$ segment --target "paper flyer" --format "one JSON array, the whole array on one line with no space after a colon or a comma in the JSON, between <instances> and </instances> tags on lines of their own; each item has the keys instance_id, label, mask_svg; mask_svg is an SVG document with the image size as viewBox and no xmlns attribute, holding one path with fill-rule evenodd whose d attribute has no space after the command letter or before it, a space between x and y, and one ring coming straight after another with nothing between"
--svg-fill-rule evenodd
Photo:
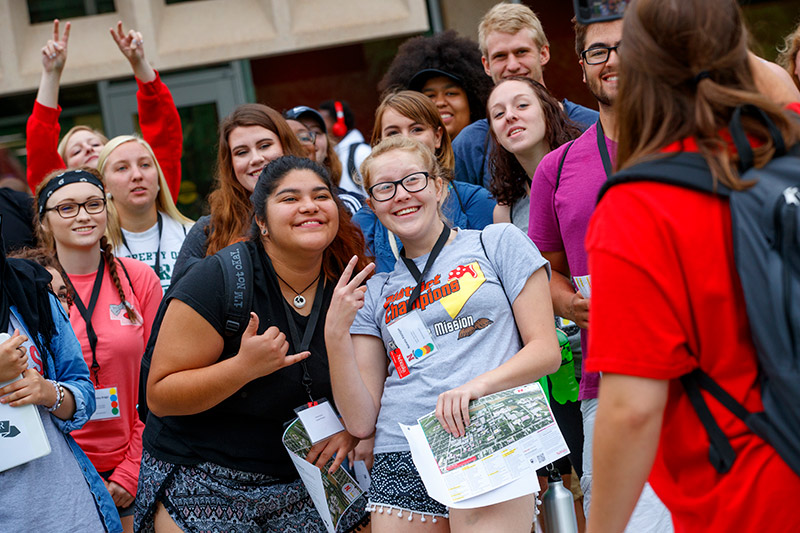
<instances>
[{"instance_id":1,"label":"paper flyer","mask_svg":"<svg viewBox=\"0 0 800 533\"><path fill-rule=\"evenodd\" d=\"M356 481L341 467L332 474L328 473L332 460L321 470L304 459L312 445L301 421L297 418L285 431L282 440L315 506L323 520L329 533L335 533L341 517L357 498L364 493Z\"/></svg>"},{"instance_id":2,"label":"paper flyer","mask_svg":"<svg viewBox=\"0 0 800 533\"><path fill-rule=\"evenodd\" d=\"M576 289L586 298L591 298L591 279L589 274L584 276L577 276L573 278L573 281Z\"/></svg>"},{"instance_id":3,"label":"paper flyer","mask_svg":"<svg viewBox=\"0 0 800 533\"><path fill-rule=\"evenodd\" d=\"M432 412L418 419L418 425L401 427L410 445L414 462L431 497L444 504L456 508L472 508L501 502L540 490L535 470L569 453L567 446L553 416L540 384L534 383L493 394L470 402L470 424L464 437L456 438L445 432Z\"/></svg>"},{"instance_id":4,"label":"paper flyer","mask_svg":"<svg viewBox=\"0 0 800 533\"><path fill-rule=\"evenodd\" d=\"M51 449L38 408L34 405L27 405L19 407L12 407L7 404L0 404L0 472L49 454ZM17 379L0 383L1 388Z\"/></svg>"}]
</instances>

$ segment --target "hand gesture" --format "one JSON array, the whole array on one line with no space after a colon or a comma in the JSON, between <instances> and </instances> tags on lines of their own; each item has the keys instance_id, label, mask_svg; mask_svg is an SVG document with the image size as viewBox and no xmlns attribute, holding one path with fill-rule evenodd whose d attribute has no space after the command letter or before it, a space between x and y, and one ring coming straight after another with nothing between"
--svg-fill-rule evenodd
<instances>
[{"instance_id":1,"label":"hand gesture","mask_svg":"<svg viewBox=\"0 0 800 533\"><path fill-rule=\"evenodd\" d=\"M470 401L481 397L486 394L473 380L461 386L445 392L439 395L435 412L436 417L446 432L456 437L463 437L466 433L466 428L470 423L468 406Z\"/></svg>"},{"instance_id":2,"label":"hand gesture","mask_svg":"<svg viewBox=\"0 0 800 533\"><path fill-rule=\"evenodd\" d=\"M123 30L122 21L118 21L116 29L108 28L112 37L122 53L131 64L139 63L144 61L143 37L141 33L131 29L126 34Z\"/></svg>"},{"instance_id":3,"label":"hand gesture","mask_svg":"<svg viewBox=\"0 0 800 533\"><path fill-rule=\"evenodd\" d=\"M41 405L47 407L53 406L56 402L58 397L55 387L33 368L27 368L23 373L23 378L7 385L0 389L0 403L8 404L12 407L17 407L27 405Z\"/></svg>"},{"instance_id":4,"label":"hand gesture","mask_svg":"<svg viewBox=\"0 0 800 533\"><path fill-rule=\"evenodd\" d=\"M13 336L0 344L0 383L14 379L24 372L27 368L27 356L26 349L22 344L29 339L25 335L20 335L18 330L15 330Z\"/></svg>"},{"instance_id":5,"label":"hand gesture","mask_svg":"<svg viewBox=\"0 0 800 533\"><path fill-rule=\"evenodd\" d=\"M257 335L259 320L257 315L251 312L250 321L241 338L240 349L237 355L254 378L265 376L301 361L311 354L307 351L292 355L288 355L289 344L285 335L275 326L269 327L262 335Z\"/></svg>"},{"instance_id":6,"label":"hand gesture","mask_svg":"<svg viewBox=\"0 0 800 533\"><path fill-rule=\"evenodd\" d=\"M59 35L59 20L55 19L53 23L53 33L52 38L48 40L46 44L42 49L42 61L45 72L56 72L60 73L64 68L67 56L67 50L68 42L71 26L70 21L65 24L63 35Z\"/></svg>"},{"instance_id":7,"label":"hand gesture","mask_svg":"<svg viewBox=\"0 0 800 533\"><path fill-rule=\"evenodd\" d=\"M309 462L322 469L333 456L333 461L329 469L329 473L334 473L348 455L360 441L345 430L337 433L328 438L313 445L305 458Z\"/></svg>"},{"instance_id":8,"label":"hand gesture","mask_svg":"<svg viewBox=\"0 0 800 533\"><path fill-rule=\"evenodd\" d=\"M363 307L366 287L363 283L375 267L374 263L371 263L353 277L353 272L358 258L353 256L344 270L333 292L331 303L326 317L326 328L333 332L348 332L358 310Z\"/></svg>"}]
</instances>

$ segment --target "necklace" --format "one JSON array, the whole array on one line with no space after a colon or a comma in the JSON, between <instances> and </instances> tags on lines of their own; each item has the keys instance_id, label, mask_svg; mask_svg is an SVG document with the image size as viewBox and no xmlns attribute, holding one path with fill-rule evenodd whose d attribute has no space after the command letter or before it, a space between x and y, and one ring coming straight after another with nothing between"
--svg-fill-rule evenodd
<instances>
[{"instance_id":1,"label":"necklace","mask_svg":"<svg viewBox=\"0 0 800 533\"><path fill-rule=\"evenodd\" d=\"M301 291L296 290L275 272L275 274L278 278L281 281L288 287L296 294L292 302L295 308L301 309L305 306L306 302L306 298L302 294L308 290L319 279L321 275L321 270L317 277L305 288Z\"/></svg>"}]
</instances>

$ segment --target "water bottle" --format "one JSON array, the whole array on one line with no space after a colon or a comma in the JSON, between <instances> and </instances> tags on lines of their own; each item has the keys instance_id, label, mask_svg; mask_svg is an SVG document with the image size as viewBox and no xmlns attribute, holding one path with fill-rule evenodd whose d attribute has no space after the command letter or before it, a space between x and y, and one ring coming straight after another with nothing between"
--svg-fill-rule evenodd
<instances>
[{"instance_id":1,"label":"water bottle","mask_svg":"<svg viewBox=\"0 0 800 533\"><path fill-rule=\"evenodd\" d=\"M548 465L548 488L542 497L546 529L547 533L578 533L577 519L574 508L574 501L572 492L563 486L562 480L558 470L554 466Z\"/></svg>"},{"instance_id":2,"label":"water bottle","mask_svg":"<svg viewBox=\"0 0 800 533\"><path fill-rule=\"evenodd\" d=\"M556 331L560 346L562 359L560 368L555 372L548 376L552 385L551 390L552 398L562 405L569 401L570 402L578 401L579 385L575 377L575 372L573 356L567 335L561 330L557 328Z\"/></svg>"}]
</instances>

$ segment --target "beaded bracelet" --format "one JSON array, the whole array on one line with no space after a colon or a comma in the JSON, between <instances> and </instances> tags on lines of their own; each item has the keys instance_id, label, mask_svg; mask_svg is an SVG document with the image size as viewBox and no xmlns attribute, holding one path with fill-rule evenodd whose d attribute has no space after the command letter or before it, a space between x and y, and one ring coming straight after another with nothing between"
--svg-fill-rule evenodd
<instances>
[{"instance_id":1,"label":"beaded bracelet","mask_svg":"<svg viewBox=\"0 0 800 533\"><path fill-rule=\"evenodd\" d=\"M47 380L53 385L56 391L57 397L56 401L53 406L46 408L48 412L53 412L60 408L63 402L64 396L64 392L63 388L61 384L53 380Z\"/></svg>"}]
</instances>

